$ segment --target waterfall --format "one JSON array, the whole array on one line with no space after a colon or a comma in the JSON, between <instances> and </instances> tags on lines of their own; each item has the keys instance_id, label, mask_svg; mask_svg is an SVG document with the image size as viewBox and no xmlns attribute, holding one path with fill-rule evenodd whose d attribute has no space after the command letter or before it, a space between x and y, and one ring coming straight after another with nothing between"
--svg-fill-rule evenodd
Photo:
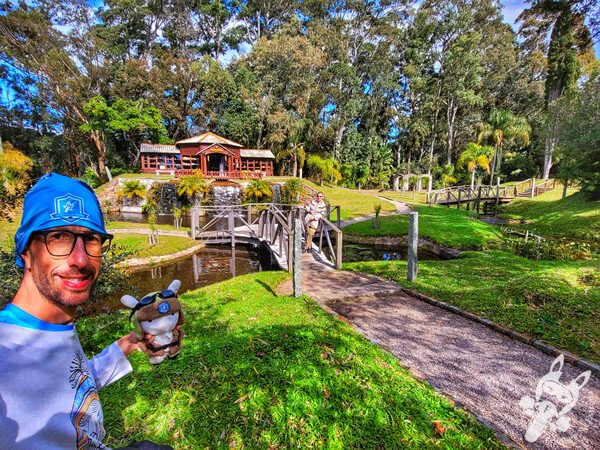
<instances>
[{"instance_id":1,"label":"waterfall","mask_svg":"<svg viewBox=\"0 0 600 450\"><path fill-rule=\"evenodd\" d=\"M158 201L158 214L172 214L174 207L180 207L179 203L177 199L177 185L173 183L162 183L160 189L160 193Z\"/></svg>"},{"instance_id":2,"label":"waterfall","mask_svg":"<svg viewBox=\"0 0 600 450\"><path fill-rule=\"evenodd\" d=\"M224 181L226 182L216 181L211 184L211 192L212 204L216 206L237 205L241 205L241 188L239 184L232 182Z\"/></svg>"}]
</instances>

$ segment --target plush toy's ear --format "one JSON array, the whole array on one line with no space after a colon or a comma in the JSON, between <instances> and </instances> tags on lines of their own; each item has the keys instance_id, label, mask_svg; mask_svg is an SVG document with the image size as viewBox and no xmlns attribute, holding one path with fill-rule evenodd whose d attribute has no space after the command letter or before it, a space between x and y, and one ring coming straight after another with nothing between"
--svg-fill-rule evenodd
<instances>
[{"instance_id":1,"label":"plush toy's ear","mask_svg":"<svg viewBox=\"0 0 600 450\"><path fill-rule=\"evenodd\" d=\"M138 303L138 302L133 296L129 295L123 295L121 298L121 303L125 306L130 307L128 308L133 309Z\"/></svg>"},{"instance_id":2,"label":"plush toy's ear","mask_svg":"<svg viewBox=\"0 0 600 450\"><path fill-rule=\"evenodd\" d=\"M181 286L181 282L178 280L173 280L170 284L168 288L168 290L172 290L176 295Z\"/></svg>"}]
</instances>

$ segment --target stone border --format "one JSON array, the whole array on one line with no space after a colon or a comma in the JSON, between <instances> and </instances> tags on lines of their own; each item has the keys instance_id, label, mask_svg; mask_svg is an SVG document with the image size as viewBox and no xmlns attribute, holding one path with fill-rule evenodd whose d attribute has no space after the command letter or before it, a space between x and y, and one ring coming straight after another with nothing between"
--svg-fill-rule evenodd
<instances>
[{"instance_id":1,"label":"stone border","mask_svg":"<svg viewBox=\"0 0 600 450\"><path fill-rule=\"evenodd\" d=\"M590 370L595 377L600 379L600 366L567 351L563 351L543 342L495 323L489 320L469 312L450 304L432 298L428 296L400 286L400 290L406 294L413 296L432 305L446 310L481 324L511 338L531 346L550 356L556 357L563 353L565 362L584 370Z\"/></svg>"},{"instance_id":2,"label":"stone border","mask_svg":"<svg viewBox=\"0 0 600 450\"><path fill-rule=\"evenodd\" d=\"M397 237L375 237L350 234L344 233L344 241L363 244L386 246L395 246L403 243L407 243L407 236ZM446 247L435 243L427 239L419 237L419 246L437 255L443 259L455 259L459 257L462 251L451 247Z\"/></svg>"},{"instance_id":3,"label":"stone border","mask_svg":"<svg viewBox=\"0 0 600 450\"><path fill-rule=\"evenodd\" d=\"M144 258L136 258L128 259L119 263L114 266L120 268L131 268L143 266L147 266L149 267L158 264L182 258L190 255L205 247L205 244L199 244L189 248L172 254L160 256L155 256Z\"/></svg>"},{"instance_id":4,"label":"stone border","mask_svg":"<svg viewBox=\"0 0 600 450\"><path fill-rule=\"evenodd\" d=\"M189 248L172 254L157 256L153 256L145 258L131 258L116 264L115 267L120 268L135 268L143 266L150 266L182 258L190 255L205 247L205 244L201 243ZM149 229L145 228L132 228L130 229L112 229L108 230L109 233L132 234L137 234L148 235ZM157 230L159 235L186 237L190 237L191 232L172 230Z\"/></svg>"}]
</instances>

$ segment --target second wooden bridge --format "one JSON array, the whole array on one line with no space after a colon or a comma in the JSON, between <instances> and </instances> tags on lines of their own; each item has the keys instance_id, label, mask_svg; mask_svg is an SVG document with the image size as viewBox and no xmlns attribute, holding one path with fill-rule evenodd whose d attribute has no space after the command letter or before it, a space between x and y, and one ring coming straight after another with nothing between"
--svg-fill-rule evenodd
<instances>
[{"instance_id":1,"label":"second wooden bridge","mask_svg":"<svg viewBox=\"0 0 600 450\"><path fill-rule=\"evenodd\" d=\"M294 219L300 219L304 225L305 209L298 205L270 204L256 204L196 207L191 212L192 238L197 239L208 245L219 244L230 244L233 248L237 243L244 244L253 244L262 242L266 244L282 269L292 272L293 239ZM317 243L313 242L313 248L322 255L328 254L331 263L336 269L341 268L342 260L342 240L343 234L339 226L340 222L340 211L338 206L328 210L326 216L321 219L316 235ZM330 216L337 211L337 225L330 221ZM200 216L204 216L208 219L205 224L201 225Z\"/></svg>"},{"instance_id":2,"label":"second wooden bridge","mask_svg":"<svg viewBox=\"0 0 600 450\"><path fill-rule=\"evenodd\" d=\"M427 203L431 205L435 204L446 205L456 204L459 208L461 204L475 201L482 202L487 201L506 202L518 197L531 198L556 187L557 180L537 180L532 178L513 185L497 185L495 186L483 185L473 187L469 186L456 186L438 190L427 193Z\"/></svg>"}]
</instances>

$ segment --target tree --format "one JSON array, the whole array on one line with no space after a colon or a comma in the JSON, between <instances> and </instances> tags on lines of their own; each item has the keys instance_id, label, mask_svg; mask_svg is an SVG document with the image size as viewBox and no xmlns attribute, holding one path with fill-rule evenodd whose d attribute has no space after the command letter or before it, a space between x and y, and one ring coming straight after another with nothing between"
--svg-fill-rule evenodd
<instances>
[{"instance_id":1,"label":"tree","mask_svg":"<svg viewBox=\"0 0 600 450\"><path fill-rule=\"evenodd\" d=\"M6 15L0 15L0 46L3 50L3 59L15 70L27 74L31 79L30 101L44 101L48 106L48 112L57 116L65 130L77 130L80 126L88 123L88 119L83 109L83 104L92 96L99 93L107 81L106 70L96 47L97 38L89 18L93 15L86 3L76 2L64 2L57 5L47 5L43 2L34 7L27 6L23 3L14 9L9 9ZM105 164L107 153L107 145L98 131L91 129L84 135L91 144L91 162L99 176L105 180ZM78 161L83 159L86 147L79 138L78 145L71 150L79 152ZM68 16L70 26L62 31L53 26L53 22L63 23Z\"/></svg>"},{"instance_id":2,"label":"tree","mask_svg":"<svg viewBox=\"0 0 600 450\"><path fill-rule=\"evenodd\" d=\"M186 196L190 201L194 201L195 198L200 198L207 194L210 188L209 184L200 170L195 170L192 175L187 175L180 177L177 186L177 194L180 196Z\"/></svg>"},{"instance_id":3,"label":"tree","mask_svg":"<svg viewBox=\"0 0 600 450\"><path fill-rule=\"evenodd\" d=\"M335 160L331 158L324 159L316 155L311 155L306 162L312 179L322 186L324 181L328 181L333 183L337 183L343 177L339 171L339 163Z\"/></svg>"},{"instance_id":4,"label":"tree","mask_svg":"<svg viewBox=\"0 0 600 450\"><path fill-rule=\"evenodd\" d=\"M546 108L565 93L575 88L580 71L578 56L591 51L591 36L585 24L586 15L598 14L599 8L598 3L586 0L530 0L531 7L524 10L517 19L522 22L520 33L527 39L537 41L545 41L549 34L549 43L547 47L547 61L548 65L545 84L545 92ZM552 136L548 135L545 145L544 157L543 178L548 179L552 163L555 142Z\"/></svg>"},{"instance_id":5,"label":"tree","mask_svg":"<svg viewBox=\"0 0 600 450\"><path fill-rule=\"evenodd\" d=\"M474 189L475 175L478 168L482 169L489 173L490 169L490 161L494 153L494 149L489 146L482 146L476 143L469 143L459 157L457 163L457 167L467 167L467 169L471 174L471 189Z\"/></svg>"},{"instance_id":6,"label":"tree","mask_svg":"<svg viewBox=\"0 0 600 450\"><path fill-rule=\"evenodd\" d=\"M552 105L549 112L557 141L557 153L559 157L559 176L564 180L577 180L581 185L583 191L588 192L594 199L600 199L600 73L596 73L591 79L586 82L581 91L561 98Z\"/></svg>"},{"instance_id":7,"label":"tree","mask_svg":"<svg viewBox=\"0 0 600 450\"><path fill-rule=\"evenodd\" d=\"M503 147L507 144L518 142L524 145L528 145L531 128L525 119L521 117L513 115L510 111L499 109L495 109L490 112L487 123L479 124L479 132L478 143L489 141L493 144L493 154L490 166L490 186L493 182L494 173L499 171Z\"/></svg>"},{"instance_id":8,"label":"tree","mask_svg":"<svg viewBox=\"0 0 600 450\"><path fill-rule=\"evenodd\" d=\"M272 194L272 190L269 183L266 181L257 179L249 182L243 194L244 200L246 202L258 203L271 198Z\"/></svg>"},{"instance_id":9,"label":"tree","mask_svg":"<svg viewBox=\"0 0 600 450\"><path fill-rule=\"evenodd\" d=\"M133 164L137 164L140 154L140 144L143 140L164 144L169 142L164 124L160 113L157 108L149 104L144 100L135 100L117 99L109 106L103 96L96 96L83 105L83 109L89 121L80 126L80 130L86 133L93 131L100 134L105 141L107 136L122 140L130 154L130 160Z\"/></svg>"},{"instance_id":10,"label":"tree","mask_svg":"<svg viewBox=\"0 0 600 450\"><path fill-rule=\"evenodd\" d=\"M123 197L133 201L134 204L141 200L145 197L148 190L147 186L145 185L139 180L134 179L126 181L121 185L117 192L117 197L122 201Z\"/></svg>"},{"instance_id":11,"label":"tree","mask_svg":"<svg viewBox=\"0 0 600 450\"><path fill-rule=\"evenodd\" d=\"M0 142L0 197L2 201L0 205L0 218L6 218L11 216L11 211L16 205L22 197L29 186L30 178L30 172L33 166L33 161L19 150L13 147L10 142Z\"/></svg>"}]
</instances>

